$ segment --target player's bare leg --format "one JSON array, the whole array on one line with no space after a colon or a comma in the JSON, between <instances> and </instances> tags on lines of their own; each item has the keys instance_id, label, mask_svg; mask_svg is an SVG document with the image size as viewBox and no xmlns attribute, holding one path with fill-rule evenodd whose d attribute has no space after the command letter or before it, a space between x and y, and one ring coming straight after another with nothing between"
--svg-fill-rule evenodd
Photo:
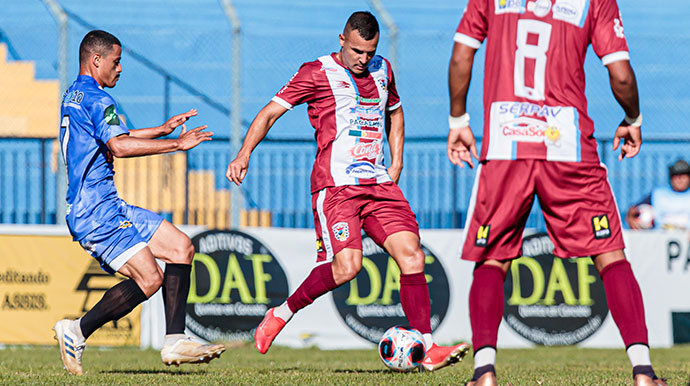
<instances>
[{"instance_id":1,"label":"player's bare leg","mask_svg":"<svg viewBox=\"0 0 690 386\"><path fill-rule=\"evenodd\" d=\"M185 312L190 283L191 266L194 254L194 249L188 236L164 219L150 240L149 246L154 256L166 262L166 266L162 286L166 320L166 333L163 347L161 351L161 359L165 365L178 365L184 363L206 363L219 356L227 349L221 344L204 344L196 342L184 334L185 324Z\"/></svg>"},{"instance_id":2,"label":"player's bare leg","mask_svg":"<svg viewBox=\"0 0 690 386\"><path fill-rule=\"evenodd\" d=\"M421 248L419 237L415 233L408 231L401 231L389 235L384 242L384 247L401 269L400 285L401 283L400 294L401 304L411 326L419 330L424 336L426 348L425 358L422 363L422 368L427 371L434 371L461 361L469 351L469 345L465 343L452 346L440 346L434 343L431 333L430 318L430 298L426 278L424 274L425 256Z\"/></svg>"},{"instance_id":3,"label":"player's bare leg","mask_svg":"<svg viewBox=\"0 0 690 386\"><path fill-rule=\"evenodd\" d=\"M346 248L335 254L332 262L321 264L315 267L294 293L280 306L269 309L264 318L255 331L254 337L255 346L260 353L265 354L270 347L273 341L291 318L296 312L312 303L315 299L326 293L351 280L361 271L362 257L362 251L358 249Z\"/></svg>"},{"instance_id":4,"label":"player's bare leg","mask_svg":"<svg viewBox=\"0 0 690 386\"><path fill-rule=\"evenodd\" d=\"M643 300L639 286L630 265L621 249L596 255L593 259L596 268L599 272L603 282L611 315L619 329L625 345L627 354L633 368L634 385L665 385L665 382L657 377L652 367L649 353L647 329L645 320Z\"/></svg>"}]
</instances>

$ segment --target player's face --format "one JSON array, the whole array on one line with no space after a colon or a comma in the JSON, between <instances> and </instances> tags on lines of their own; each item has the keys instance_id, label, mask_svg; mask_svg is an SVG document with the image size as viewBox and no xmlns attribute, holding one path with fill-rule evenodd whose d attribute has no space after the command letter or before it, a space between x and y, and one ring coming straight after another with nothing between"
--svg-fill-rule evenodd
<instances>
[{"instance_id":1,"label":"player's face","mask_svg":"<svg viewBox=\"0 0 690 386\"><path fill-rule=\"evenodd\" d=\"M690 188L690 174L680 174L671 176L670 180L671 186L674 191L680 192L684 192Z\"/></svg>"},{"instance_id":2,"label":"player's face","mask_svg":"<svg viewBox=\"0 0 690 386\"><path fill-rule=\"evenodd\" d=\"M115 86L118 80L122 69L120 62L122 49L119 45L113 45L113 47L107 55L100 57L98 69L99 82L102 86L111 88Z\"/></svg>"},{"instance_id":3,"label":"player's face","mask_svg":"<svg viewBox=\"0 0 690 386\"><path fill-rule=\"evenodd\" d=\"M358 31L353 29L339 35L340 44L342 48L340 52L340 58L344 65L354 74L361 74L366 71L369 63L375 54L379 38L378 33L372 40L366 40L360 35Z\"/></svg>"}]
</instances>

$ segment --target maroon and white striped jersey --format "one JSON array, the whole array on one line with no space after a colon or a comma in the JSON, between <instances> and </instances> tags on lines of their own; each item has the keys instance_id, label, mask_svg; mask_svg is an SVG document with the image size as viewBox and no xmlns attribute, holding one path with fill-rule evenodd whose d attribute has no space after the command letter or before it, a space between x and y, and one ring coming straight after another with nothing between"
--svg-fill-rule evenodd
<instances>
[{"instance_id":1,"label":"maroon and white striped jersey","mask_svg":"<svg viewBox=\"0 0 690 386\"><path fill-rule=\"evenodd\" d=\"M604 65L621 60L629 60L628 48L617 3L612 0L470 0L453 39L457 42L477 49L487 39L484 78L484 125L482 149L480 159L544 159L552 161L599 162L594 135L594 123L587 113L584 65L585 56L590 43Z\"/></svg>"},{"instance_id":2,"label":"maroon and white striped jersey","mask_svg":"<svg viewBox=\"0 0 690 386\"><path fill-rule=\"evenodd\" d=\"M302 65L298 71L271 100L289 109L298 104L307 103L309 120L315 130L315 136L317 143L317 152L311 176L311 192L315 193L327 187L349 185L370 185L392 181L384 165L383 138L385 130L385 114L401 106L390 64L386 59L377 55L372 58L368 66L368 71L358 76L354 75L337 59L336 54L332 53Z\"/></svg>"}]
</instances>

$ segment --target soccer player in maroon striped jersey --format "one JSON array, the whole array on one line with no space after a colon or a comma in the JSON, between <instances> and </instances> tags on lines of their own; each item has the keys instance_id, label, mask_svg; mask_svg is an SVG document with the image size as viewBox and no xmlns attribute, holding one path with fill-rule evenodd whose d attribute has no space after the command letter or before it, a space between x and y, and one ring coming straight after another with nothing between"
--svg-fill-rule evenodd
<instances>
[{"instance_id":1,"label":"soccer player in maroon striped jersey","mask_svg":"<svg viewBox=\"0 0 690 386\"><path fill-rule=\"evenodd\" d=\"M315 130L317 153L311 177L311 189L315 228L318 242L317 265L296 291L280 306L270 309L255 332L255 344L260 353L266 353L274 339L294 313L310 304L318 297L353 279L362 268L362 229L391 255L400 268L400 300L410 325L422 333L428 348L422 364L427 371L434 371L462 359L469 349L468 345L440 346L433 343L430 324L430 299L424 271L425 257L421 249L416 218L397 184L403 165L404 118L391 66L387 60L375 54L379 37L378 22L370 12L355 12L350 17L339 39L342 50L306 63L258 114L252 123L236 158L229 165L225 176L239 186L246 174L251 153L278 118L298 104L307 103L310 121ZM383 141L384 129L388 138L392 162L389 168L384 167Z\"/></svg>"},{"instance_id":2,"label":"soccer player in maroon striped jersey","mask_svg":"<svg viewBox=\"0 0 690 386\"><path fill-rule=\"evenodd\" d=\"M473 332L475 371L469 385L496 385L495 364L497 333L503 311L503 283L511 261L521 255L521 236L535 196L539 199L556 255L563 258L591 256L603 282L611 314L620 331L632 366L635 385L666 385L655 374L651 365L642 296L637 282L623 251L621 221L607 177L606 169L599 161L593 123L587 112L583 64L589 43L608 70L611 88L626 116L615 132L614 151L623 140L619 159L634 157L640 151L642 115L639 110L638 93L616 0L470 0L457 30L449 72L451 114L449 119L448 156L453 164L473 166L472 157L480 159L468 213L462 258L476 263L469 299L470 319ZM469 125L466 102L474 55L485 39L487 43L484 77L484 130L481 156L477 157L474 137Z\"/></svg>"}]
</instances>

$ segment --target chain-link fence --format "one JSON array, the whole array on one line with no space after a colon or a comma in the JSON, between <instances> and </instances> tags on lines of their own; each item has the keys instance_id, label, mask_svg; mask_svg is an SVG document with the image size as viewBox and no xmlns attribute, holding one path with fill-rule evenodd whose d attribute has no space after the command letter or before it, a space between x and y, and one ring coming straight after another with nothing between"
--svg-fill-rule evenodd
<instances>
[{"instance_id":1,"label":"chain-link fence","mask_svg":"<svg viewBox=\"0 0 690 386\"><path fill-rule=\"evenodd\" d=\"M256 1L181 0L172 2L160 0L107 2L103 1L56 0L67 16L67 78L71 83L78 71L78 45L86 32L97 27L117 35L123 43L123 72L116 88L108 91L115 97L131 128L157 126L171 115L197 107L200 115L188 123L190 127L207 123L217 139L185 154L156 157L146 161L118 161L116 182L123 196L133 203L156 210L177 223L204 224L219 227L231 225L230 185L223 176L232 153L229 141L233 121L244 132L252 118L303 63L338 50L338 35L351 11L366 9L376 12L372 1L349 2L260 0ZM446 118L448 113L447 70L454 32L464 5L448 1L430 4L409 0L379 2L389 11L398 34L379 17L382 30L378 53L391 58L406 117L407 144L401 185L424 227L462 226L473 178L472 171L451 168L445 157ZM688 78L683 72L689 56L690 35L681 23L668 22L682 19L673 3L664 8L660 4L652 17L640 11L644 4L637 0L621 4L645 117L645 138L655 139L644 145L640 158L618 163L610 150L610 139L623 114L610 93L606 71L591 51L586 62L589 111L596 124L602 159L609 167L611 180L622 211L654 187L668 183L667 165L677 158L690 156L690 148L682 114L690 107ZM280 119L253 155L238 211L259 212L275 226L311 227L312 222L309 177L315 148L305 106L300 106ZM3 139L0 144L7 167L0 169L0 222L39 223L58 221L56 147L46 139L27 146L26 156L16 156L18 143ZM6 64L24 60L33 63L37 80L59 79L59 29L42 0L8 3L0 15L0 43L6 43ZM475 133L480 134L482 125L483 48L477 55L468 102ZM232 5L240 20L241 55L232 49L233 27L222 5ZM240 63L240 102L233 104L233 66ZM32 187L19 191L20 180L42 185L41 195ZM57 135L57 103L39 108L55 111L54 131ZM663 29L650 29L655 17L665 22ZM41 210L23 210L43 197ZM0 105L0 136L7 121ZM529 225L541 226L541 217L535 213ZM22 167L33 170L22 180Z\"/></svg>"}]
</instances>

